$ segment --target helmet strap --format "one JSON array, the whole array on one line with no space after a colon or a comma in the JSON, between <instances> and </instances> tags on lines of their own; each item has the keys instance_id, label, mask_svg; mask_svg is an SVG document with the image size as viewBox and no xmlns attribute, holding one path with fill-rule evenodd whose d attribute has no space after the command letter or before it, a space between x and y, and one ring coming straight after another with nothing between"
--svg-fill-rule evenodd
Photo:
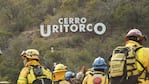
<instances>
[{"instance_id":1,"label":"helmet strap","mask_svg":"<svg viewBox=\"0 0 149 84\"><path fill-rule=\"evenodd\" d=\"M130 36L125 38L126 41L131 40L135 41L142 45L144 42L144 37L138 37L134 36Z\"/></svg>"}]
</instances>

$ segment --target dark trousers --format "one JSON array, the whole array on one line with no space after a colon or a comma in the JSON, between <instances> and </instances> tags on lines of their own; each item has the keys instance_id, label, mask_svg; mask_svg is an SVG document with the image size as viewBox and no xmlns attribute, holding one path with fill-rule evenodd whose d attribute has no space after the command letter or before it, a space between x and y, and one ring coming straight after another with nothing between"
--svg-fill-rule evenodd
<instances>
[{"instance_id":1,"label":"dark trousers","mask_svg":"<svg viewBox=\"0 0 149 84\"><path fill-rule=\"evenodd\" d=\"M139 84L137 83L138 79L138 76L130 76L132 77L128 77L128 79L126 79L122 77L116 77L110 78L111 84Z\"/></svg>"}]
</instances>

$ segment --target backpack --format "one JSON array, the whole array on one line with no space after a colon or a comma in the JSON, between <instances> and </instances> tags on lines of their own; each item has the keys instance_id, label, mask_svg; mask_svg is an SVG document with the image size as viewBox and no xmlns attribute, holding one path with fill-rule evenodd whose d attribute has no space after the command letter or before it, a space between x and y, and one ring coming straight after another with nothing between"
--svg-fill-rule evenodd
<instances>
[{"instance_id":1,"label":"backpack","mask_svg":"<svg viewBox=\"0 0 149 84\"><path fill-rule=\"evenodd\" d=\"M48 78L46 73L50 71L45 68L46 67L40 66L30 66L29 68L29 72L27 77L28 79L28 83L29 81L33 84L52 84L52 80L49 78Z\"/></svg>"},{"instance_id":2,"label":"backpack","mask_svg":"<svg viewBox=\"0 0 149 84\"><path fill-rule=\"evenodd\" d=\"M140 76L143 72L145 69L143 65L137 60L136 55L137 50L138 50L143 47L129 47L123 46L120 46L116 47L113 51L111 58L110 56L109 67L109 76L110 78L115 77L122 77L122 79L126 79L131 76ZM139 72L137 69L136 63L138 62L140 64L143 69L143 71Z\"/></svg>"}]
</instances>

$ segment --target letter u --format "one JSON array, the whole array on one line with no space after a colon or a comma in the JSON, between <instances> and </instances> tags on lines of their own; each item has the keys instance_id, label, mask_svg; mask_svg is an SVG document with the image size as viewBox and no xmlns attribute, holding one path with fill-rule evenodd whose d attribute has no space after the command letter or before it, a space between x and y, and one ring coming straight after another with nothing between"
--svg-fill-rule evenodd
<instances>
[{"instance_id":1,"label":"letter u","mask_svg":"<svg viewBox=\"0 0 149 84\"><path fill-rule=\"evenodd\" d=\"M49 25L47 25L47 30L46 28L47 31L45 33L45 30L44 25L40 25L40 35L43 37L47 37L51 35L51 26Z\"/></svg>"}]
</instances>

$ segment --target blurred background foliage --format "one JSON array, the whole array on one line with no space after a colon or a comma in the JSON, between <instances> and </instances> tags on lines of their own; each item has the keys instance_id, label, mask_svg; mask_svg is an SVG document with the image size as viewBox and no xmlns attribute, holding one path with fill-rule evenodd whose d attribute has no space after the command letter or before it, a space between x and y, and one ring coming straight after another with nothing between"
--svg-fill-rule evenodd
<instances>
[{"instance_id":1,"label":"blurred background foliage","mask_svg":"<svg viewBox=\"0 0 149 84\"><path fill-rule=\"evenodd\" d=\"M81 66L85 65L88 68L92 67L92 63L95 58L99 56L103 57L107 60L110 55L111 55L113 48L119 45L124 45L124 39L126 32L132 28L137 28L141 30L148 38L149 32L149 23L148 25L149 19L149 0L0 0L0 46L3 53L0 57L0 80L7 80L12 82L16 84L17 79L19 72L23 66L22 59L21 61L20 55L21 51L30 48L35 48L39 50L42 56L40 56L42 65L44 65L50 68L52 67L54 62L58 63L62 63L68 67L68 69L77 72L79 71ZM95 23L100 22L104 23L107 27L106 32L102 35L97 35L93 33L85 32L87 33L56 33L46 38L41 37L39 29L40 24L58 24L58 17L86 17L88 23ZM149 45L148 40L145 44L145 46Z\"/></svg>"}]
</instances>

